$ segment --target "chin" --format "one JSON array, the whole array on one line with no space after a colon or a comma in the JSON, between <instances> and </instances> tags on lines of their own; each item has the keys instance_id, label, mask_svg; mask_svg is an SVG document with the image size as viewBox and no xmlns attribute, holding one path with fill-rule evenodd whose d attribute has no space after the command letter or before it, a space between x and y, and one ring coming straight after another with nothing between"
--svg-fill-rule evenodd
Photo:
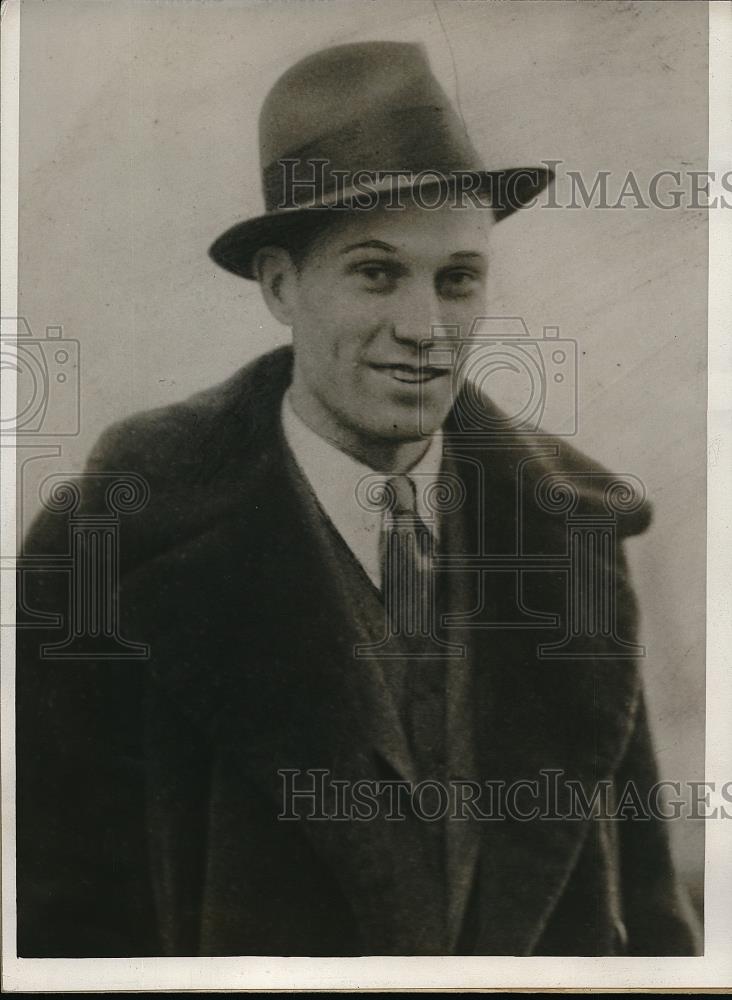
<instances>
[{"instance_id":1,"label":"chin","mask_svg":"<svg viewBox=\"0 0 732 1000\"><path fill-rule=\"evenodd\" d=\"M391 445L406 444L424 440L436 432L445 421L449 408L431 407L420 410L418 405L405 406L395 405L391 401L376 400L367 402L362 401L358 408L348 411L340 410L339 422L366 443L377 445L381 442Z\"/></svg>"},{"instance_id":2,"label":"chin","mask_svg":"<svg viewBox=\"0 0 732 1000\"><path fill-rule=\"evenodd\" d=\"M372 424L363 427L363 432L375 440L379 440L393 444L412 443L430 436L440 427L441 422L424 419L420 420L419 416L415 414L414 418L405 420L403 415L395 415L391 421L384 419L376 425Z\"/></svg>"}]
</instances>

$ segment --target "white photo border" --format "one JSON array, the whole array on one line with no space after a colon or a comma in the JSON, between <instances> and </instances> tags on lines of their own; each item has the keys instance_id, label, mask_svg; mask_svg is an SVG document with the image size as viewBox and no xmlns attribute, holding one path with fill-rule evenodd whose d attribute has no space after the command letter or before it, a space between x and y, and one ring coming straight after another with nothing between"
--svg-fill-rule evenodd
<instances>
[{"instance_id":1,"label":"white photo border","mask_svg":"<svg viewBox=\"0 0 732 1000\"><path fill-rule=\"evenodd\" d=\"M723 990L732 986L732 823L721 819L706 820L705 905L705 953L698 958L576 958L452 957L274 958L17 959L16 954L15 858L14 629L0 629L2 649L2 989L39 992L172 990L203 991L408 989L517 990ZM708 470L706 780L718 788L732 778L732 672L728 667L732 642L732 340L730 320L732 316L732 211L709 209L708 442L711 447ZM19 36L22 14L20 0L6 0L2 20L2 316L17 316ZM717 179L732 168L732 123L729 96L732 91L732 3L709 2L709 169ZM2 552L15 547L15 448L0 448L2 465ZM5 627L14 620L14 573L2 573L2 622ZM2 406L4 414L15 413L15 384L11 372L2 371ZM712 183L710 197L723 195Z\"/></svg>"}]
</instances>

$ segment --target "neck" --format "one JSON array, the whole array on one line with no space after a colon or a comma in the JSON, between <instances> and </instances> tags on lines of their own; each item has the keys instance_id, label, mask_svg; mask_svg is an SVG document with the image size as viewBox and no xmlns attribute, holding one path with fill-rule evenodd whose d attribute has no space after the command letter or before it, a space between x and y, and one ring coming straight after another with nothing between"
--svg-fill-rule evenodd
<instances>
[{"instance_id":1,"label":"neck","mask_svg":"<svg viewBox=\"0 0 732 1000\"><path fill-rule=\"evenodd\" d=\"M428 450L431 439L422 439L412 442L395 443L378 441L372 442L344 438L342 441L330 440L343 451L361 463L376 472L392 474L398 474L408 472L421 460Z\"/></svg>"}]
</instances>

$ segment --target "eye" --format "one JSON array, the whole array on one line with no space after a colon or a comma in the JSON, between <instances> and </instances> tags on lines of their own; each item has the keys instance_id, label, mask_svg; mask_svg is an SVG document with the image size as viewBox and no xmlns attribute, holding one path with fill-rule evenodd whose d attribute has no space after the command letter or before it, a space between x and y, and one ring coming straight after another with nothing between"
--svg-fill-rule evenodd
<instances>
[{"instance_id":1,"label":"eye","mask_svg":"<svg viewBox=\"0 0 732 1000\"><path fill-rule=\"evenodd\" d=\"M399 276L399 270L393 263L385 261L366 261L353 266L352 272L360 279L360 283L366 291L380 293L391 291L395 287L396 281Z\"/></svg>"},{"instance_id":2,"label":"eye","mask_svg":"<svg viewBox=\"0 0 732 1000\"><path fill-rule=\"evenodd\" d=\"M446 298L455 299L469 297L477 291L482 281L482 275L472 270L464 269L454 269L443 273L438 277L437 284L439 294Z\"/></svg>"}]
</instances>

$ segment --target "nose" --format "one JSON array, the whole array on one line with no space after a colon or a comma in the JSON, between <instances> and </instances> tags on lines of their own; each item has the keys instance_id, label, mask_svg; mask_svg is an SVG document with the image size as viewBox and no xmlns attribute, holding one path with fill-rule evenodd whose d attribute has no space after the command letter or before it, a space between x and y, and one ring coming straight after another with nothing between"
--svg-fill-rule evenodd
<instances>
[{"instance_id":1,"label":"nose","mask_svg":"<svg viewBox=\"0 0 732 1000\"><path fill-rule=\"evenodd\" d=\"M431 341L434 337L434 328L443 323L442 304L432 283L427 281L413 284L409 290L405 290L393 304L394 308L392 315L392 331L395 340L416 348L425 341Z\"/></svg>"}]
</instances>

